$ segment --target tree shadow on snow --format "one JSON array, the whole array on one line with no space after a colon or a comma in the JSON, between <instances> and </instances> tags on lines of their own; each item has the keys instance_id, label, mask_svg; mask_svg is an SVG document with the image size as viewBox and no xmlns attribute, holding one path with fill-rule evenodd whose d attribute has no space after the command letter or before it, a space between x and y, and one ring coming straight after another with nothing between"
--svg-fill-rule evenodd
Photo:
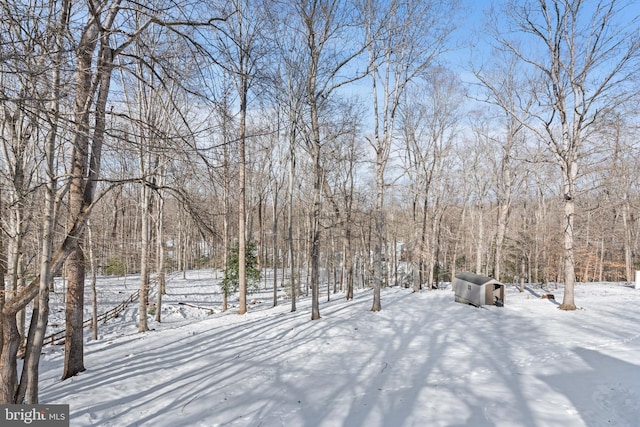
<instances>
[{"instance_id":1,"label":"tree shadow on snow","mask_svg":"<svg viewBox=\"0 0 640 427\"><path fill-rule=\"evenodd\" d=\"M527 342L530 349L546 349L549 344L539 332L534 321L498 308L480 309L453 302L452 293L439 291L416 293L396 291L383 293L383 311L370 313L371 292L358 293L354 301L337 300L322 305L322 319L310 322L307 302L301 301L298 312L274 312L262 317L245 317L227 325L203 320L196 329L182 328L147 334L142 341L114 341L110 346L123 348L108 354L126 354L125 360L103 359L98 363L87 363L88 372L43 391L43 400L71 403L73 425L112 425L125 421L139 426L200 425L263 426L277 425L354 427L428 425L486 427L509 422L513 425L535 426L533 412L518 370L532 361L525 351L514 346L513 342ZM94 399L70 401L84 393L100 393L100 404ZM96 347L94 357L99 358L100 348ZM566 378L558 378L558 388ZM546 378L551 385L557 379Z\"/></svg>"},{"instance_id":2,"label":"tree shadow on snow","mask_svg":"<svg viewBox=\"0 0 640 427\"><path fill-rule=\"evenodd\" d=\"M572 372L545 376L540 376L551 388L565 396L573 405L579 416L587 426L597 427L605 425L626 426L636 425L640 419L640 407L637 403L640 399L640 365L630 363L591 349L575 348L572 353L583 361L586 366L573 368ZM574 361L568 360L567 364L580 365Z\"/></svg>"}]
</instances>

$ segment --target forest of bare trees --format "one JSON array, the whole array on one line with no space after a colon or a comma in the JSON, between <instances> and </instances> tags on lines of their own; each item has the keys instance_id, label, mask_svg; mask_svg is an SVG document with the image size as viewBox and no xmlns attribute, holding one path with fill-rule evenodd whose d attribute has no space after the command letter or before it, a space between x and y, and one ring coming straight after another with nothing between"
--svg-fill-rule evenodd
<instances>
[{"instance_id":1,"label":"forest of bare trees","mask_svg":"<svg viewBox=\"0 0 640 427\"><path fill-rule=\"evenodd\" d=\"M480 30L471 30L460 0L373 0L225 1L157 0L142 3L123 0L0 0L0 403L38 403L38 364L47 325L49 292L64 292L54 284L54 277L66 278L66 326L64 380L84 370L82 329L85 286L94 275L140 274L140 333L149 329L147 316L152 283L160 306L165 274L199 268L223 270L235 244L239 261L239 315L247 312L245 263L247 247L257 247L258 267L272 269L274 286L288 286L292 311L300 294L313 297L311 319L320 319L320 287L352 297L355 287L373 287L372 311L382 310L381 288L394 285L429 290L463 271L471 271L507 282L564 283L563 310L576 310L572 287L580 281L633 281L640 247L640 136L640 10L631 1L507 0L486 14Z\"/></svg>"}]
</instances>

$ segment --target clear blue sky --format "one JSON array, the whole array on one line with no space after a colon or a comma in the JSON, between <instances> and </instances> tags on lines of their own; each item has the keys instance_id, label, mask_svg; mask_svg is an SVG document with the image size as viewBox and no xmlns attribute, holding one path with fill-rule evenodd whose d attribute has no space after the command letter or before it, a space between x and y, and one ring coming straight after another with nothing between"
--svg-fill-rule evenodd
<instances>
[{"instance_id":1,"label":"clear blue sky","mask_svg":"<svg viewBox=\"0 0 640 427\"><path fill-rule=\"evenodd\" d=\"M473 59L474 63L479 64L489 59L489 53L487 36L484 32L486 24L486 13L491 7L493 3L498 10L509 0L460 0L462 17L454 38L458 47L447 54L446 59L450 66L461 74L465 80L464 76L468 74L469 62ZM625 7L623 13L618 15L616 20L638 27L636 33L640 31L640 0L613 0ZM593 7L598 3L594 0L588 0L584 2L583 9Z\"/></svg>"}]
</instances>

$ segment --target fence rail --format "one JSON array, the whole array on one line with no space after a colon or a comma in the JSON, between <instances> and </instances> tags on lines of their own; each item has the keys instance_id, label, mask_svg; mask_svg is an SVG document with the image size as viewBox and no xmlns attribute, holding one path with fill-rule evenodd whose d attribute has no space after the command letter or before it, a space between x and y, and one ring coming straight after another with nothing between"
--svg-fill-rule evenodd
<instances>
[{"instance_id":1,"label":"fence rail","mask_svg":"<svg viewBox=\"0 0 640 427\"><path fill-rule=\"evenodd\" d=\"M138 299L139 295L139 289L121 303L115 307L97 316L97 322L106 323L108 320L117 318L126 308L131 303ZM66 330L62 330L45 337L44 342L45 345L63 345L66 335ZM92 319L89 319L83 322L83 329L86 328L91 327L92 323Z\"/></svg>"}]
</instances>

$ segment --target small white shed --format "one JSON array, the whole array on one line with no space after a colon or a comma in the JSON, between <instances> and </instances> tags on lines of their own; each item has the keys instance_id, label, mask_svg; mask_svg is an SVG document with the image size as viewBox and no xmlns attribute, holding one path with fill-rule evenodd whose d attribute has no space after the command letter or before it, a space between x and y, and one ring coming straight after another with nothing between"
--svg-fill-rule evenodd
<instances>
[{"instance_id":1,"label":"small white shed","mask_svg":"<svg viewBox=\"0 0 640 427\"><path fill-rule=\"evenodd\" d=\"M493 305L502 306L504 302L505 285L495 279L480 275L468 272L457 274L454 281L455 301L458 302L473 305L477 307L484 305Z\"/></svg>"}]
</instances>

